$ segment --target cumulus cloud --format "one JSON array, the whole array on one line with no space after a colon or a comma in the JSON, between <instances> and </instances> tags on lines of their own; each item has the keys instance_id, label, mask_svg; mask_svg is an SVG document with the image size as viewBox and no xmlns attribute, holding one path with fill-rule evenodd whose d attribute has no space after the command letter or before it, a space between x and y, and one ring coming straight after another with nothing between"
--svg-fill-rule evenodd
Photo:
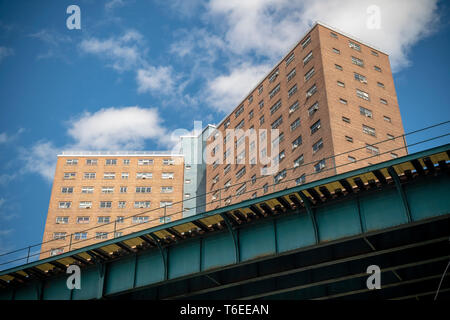
<instances>
[{"instance_id":1,"label":"cumulus cloud","mask_svg":"<svg viewBox=\"0 0 450 320\"><path fill-rule=\"evenodd\" d=\"M21 128L14 134L9 134L5 132L1 133L0 134L0 144L6 144L12 142L18 138L20 134L22 134L25 130L22 128Z\"/></svg>"},{"instance_id":2,"label":"cumulus cloud","mask_svg":"<svg viewBox=\"0 0 450 320\"><path fill-rule=\"evenodd\" d=\"M94 37L81 41L80 47L83 52L97 55L109 61L111 67L118 71L131 70L144 63L143 55L146 50L143 46L143 38L142 34L134 30L129 30L122 35L117 37L111 37L107 39L101 39Z\"/></svg>"},{"instance_id":3,"label":"cumulus cloud","mask_svg":"<svg viewBox=\"0 0 450 320\"><path fill-rule=\"evenodd\" d=\"M220 111L229 112L233 110L241 100L245 99L245 96L270 69L270 65L260 65L242 64L235 67L227 74L216 77L207 84L207 92L209 93L206 99L211 106Z\"/></svg>"},{"instance_id":4,"label":"cumulus cloud","mask_svg":"<svg viewBox=\"0 0 450 320\"><path fill-rule=\"evenodd\" d=\"M172 91L175 83L175 78L171 67L155 67L151 66L145 69L138 69L136 78L138 85L138 92L142 93L155 91L164 93L168 93Z\"/></svg>"},{"instance_id":5,"label":"cumulus cloud","mask_svg":"<svg viewBox=\"0 0 450 320\"><path fill-rule=\"evenodd\" d=\"M146 108L141 108L137 106L120 108L108 108L102 109L94 113L87 112L69 123L68 133L76 142L70 147L79 150L121 150L130 149L134 150L143 148L146 139L152 139L163 145L169 141L166 140L166 129L161 126L162 122L156 109Z\"/></svg>"},{"instance_id":6,"label":"cumulus cloud","mask_svg":"<svg viewBox=\"0 0 450 320\"><path fill-rule=\"evenodd\" d=\"M19 157L22 161L24 163L23 172L29 172L38 174L44 178L45 180L50 182L53 178L55 170L56 156L61 150L54 146L52 142L46 141L41 140L36 143L29 149L21 148L19 151Z\"/></svg>"},{"instance_id":7,"label":"cumulus cloud","mask_svg":"<svg viewBox=\"0 0 450 320\"><path fill-rule=\"evenodd\" d=\"M1 63L3 59L14 54L14 50L11 48L6 47L2 46L0 46L0 63Z\"/></svg>"}]
</instances>

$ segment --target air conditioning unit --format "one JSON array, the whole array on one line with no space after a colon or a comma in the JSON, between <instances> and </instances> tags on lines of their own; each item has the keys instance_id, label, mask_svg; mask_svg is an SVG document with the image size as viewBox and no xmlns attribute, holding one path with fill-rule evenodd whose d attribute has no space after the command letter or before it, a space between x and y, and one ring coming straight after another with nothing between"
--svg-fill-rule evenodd
<instances>
[{"instance_id":1,"label":"air conditioning unit","mask_svg":"<svg viewBox=\"0 0 450 320\"><path fill-rule=\"evenodd\" d=\"M362 80L359 81L362 83L363 83L367 84L367 80L362 79Z\"/></svg>"},{"instance_id":2,"label":"air conditioning unit","mask_svg":"<svg viewBox=\"0 0 450 320\"><path fill-rule=\"evenodd\" d=\"M294 168L299 167L299 163L294 163Z\"/></svg>"},{"instance_id":3,"label":"air conditioning unit","mask_svg":"<svg viewBox=\"0 0 450 320\"><path fill-rule=\"evenodd\" d=\"M312 96L312 93L308 92L306 94L306 98L308 98Z\"/></svg>"}]
</instances>

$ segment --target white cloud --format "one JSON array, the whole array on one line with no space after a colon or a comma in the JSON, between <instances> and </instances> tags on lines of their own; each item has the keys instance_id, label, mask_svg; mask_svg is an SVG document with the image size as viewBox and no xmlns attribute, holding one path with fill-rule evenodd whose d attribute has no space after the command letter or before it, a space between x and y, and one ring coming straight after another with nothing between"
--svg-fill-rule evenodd
<instances>
[{"instance_id":1,"label":"white cloud","mask_svg":"<svg viewBox=\"0 0 450 320\"><path fill-rule=\"evenodd\" d=\"M159 117L157 110L148 108L141 108L137 106L120 108L110 108L102 109L94 113L85 113L80 117L70 122L68 133L76 142L70 147L80 150L86 149L89 150L120 150L131 149L135 150L143 147L146 139L153 139L163 144L165 143L166 129L161 126L162 121Z\"/></svg>"},{"instance_id":2,"label":"white cloud","mask_svg":"<svg viewBox=\"0 0 450 320\"><path fill-rule=\"evenodd\" d=\"M173 90L175 83L175 77L173 71L171 67L156 67L150 66L145 69L138 69L136 78L138 85L138 92L142 93L146 92L150 92L154 91L167 94Z\"/></svg>"},{"instance_id":3,"label":"white cloud","mask_svg":"<svg viewBox=\"0 0 450 320\"><path fill-rule=\"evenodd\" d=\"M54 57L62 59L67 62L71 62L64 53L64 49L68 47L67 45L72 42L72 38L55 31L46 29L39 30L40 31L30 35L30 37L37 39L44 43L46 47L46 51L38 54L37 58L38 60L43 59L52 58Z\"/></svg>"},{"instance_id":4,"label":"white cloud","mask_svg":"<svg viewBox=\"0 0 450 320\"><path fill-rule=\"evenodd\" d=\"M219 76L208 82L207 87L208 96L206 98L207 101L211 106L220 111L229 112L233 110L241 100L245 99L245 96L270 69L270 65L258 65L256 66L248 64L242 64L235 67L228 74Z\"/></svg>"},{"instance_id":5,"label":"white cloud","mask_svg":"<svg viewBox=\"0 0 450 320\"><path fill-rule=\"evenodd\" d=\"M31 149L20 148L19 157L24 164L23 173L28 172L34 173L38 174L43 177L46 181L51 182L53 178L54 174L57 157L58 152L61 150L54 146L52 142L48 141L39 141L30 148Z\"/></svg>"},{"instance_id":6,"label":"white cloud","mask_svg":"<svg viewBox=\"0 0 450 320\"><path fill-rule=\"evenodd\" d=\"M121 7L125 6L125 2L122 0L112 0L105 3L105 9L108 10L112 10L112 9Z\"/></svg>"},{"instance_id":7,"label":"white cloud","mask_svg":"<svg viewBox=\"0 0 450 320\"><path fill-rule=\"evenodd\" d=\"M81 50L86 53L95 54L111 62L111 67L118 71L132 70L145 63L143 56L147 50L144 47L143 38L142 34L134 30L130 30L118 37L112 37L104 40L93 37L82 41L80 45Z\"/></svg>"},{"instance_id":8,"label":"white cloud","mask_svg":"<svg viewBox=\"0 0 450 320\"><path fill-rule=\"evenodd\" d=\"M14 50L11 48L6 47L2 46L0 46L0 63L5 58L14 54Z\"/></svg>"},{"instance_id":9,"label":"white cloud","mask_svg":"<svg viewBox=\"0 0 450 320\"><path fill-rule=\"evenodd\" d=\"M16 133L11 135L6 133L7 132L0 133L0 144L4 144L9 143L13 141L19 137L19 135L25 131L23 128L20 128Z\"/></svg>"},{"instance_id":10,"label":"white cloud","mask_svg":"<svg viewBox=\"0 0 450 320\"><path fill-rule=\"evenodd\" d=\"M316 20L320 21L357 37L377 47L390 54L393 69L398 70L408 65L407 54L411 47L421 39L435 29L435 23L438 19L437 0L349 0L345 1L337 0L299 1L277 0L246 1L234 0L211 0L208 7L208 14L213 21L219 21L218 16L224 20L225 36L229 49L238 54L245 54L254 53L271 58L278 58L303 35ZM367 22L371 15L366 9L374 5L380 8L381 29L371 29L367 28Z\"/></svg>"}]
</instances>

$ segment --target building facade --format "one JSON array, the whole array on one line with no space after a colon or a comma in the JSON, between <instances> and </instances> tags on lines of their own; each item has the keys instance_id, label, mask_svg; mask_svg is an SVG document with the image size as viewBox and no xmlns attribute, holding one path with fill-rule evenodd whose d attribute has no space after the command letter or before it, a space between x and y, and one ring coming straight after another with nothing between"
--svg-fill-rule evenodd
<instances>
[{"instance_id":1,"label":"building facade","mask_svg":"<svg viewBox=\"0 0 450 320\"><path fill-rule=\"evenodd\" d=\"M58 156L41 251L41 258L75 249L126 234L178 219L182 217L183 184L184 174L184 156L160 152L131 153L106 153L98 152L76 153L66 152Z\"/></svg>"},{"instance_id":2,"label":"building facade","mask_svg":"<svg viewBox=\"0 0 450 320\"><path fill-rule=\"evenodd\" d=\"M183 204L183 217L186 217L205 212L206 210L206 167L207 165L204 156L206 148L206 142L211 133L215 130L215 126L211 125L207 125L202 131L202 132L196 135L184 136L180 136L181 148L180 153L184 155L184 190L183 195L184 199Z\"/></svg>"},{"instance_id":3,"label":"building facade","mask_svg":"<svg viewBox=\"0 0 450 320\"><path fill-rule=\"evenodd\" d=\"M297 185L405 155L407 152L403 136L404 132L388 55L375 48L321 23L316 23L294 47L217 127L217 131L210 138L207 145L209 164L207 168L207 209L209 210Z\"/></svg>"}]
</instances>

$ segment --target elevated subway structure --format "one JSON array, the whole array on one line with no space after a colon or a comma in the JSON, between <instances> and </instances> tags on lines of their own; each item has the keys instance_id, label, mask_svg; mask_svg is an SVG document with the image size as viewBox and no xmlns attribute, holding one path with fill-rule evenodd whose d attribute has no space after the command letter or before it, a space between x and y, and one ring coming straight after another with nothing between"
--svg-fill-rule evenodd
<instances>
[{"instance_id":1,"label":"elevated subway structure","mask_svg":"<svg viewBox=\"0 0 450 320\"><path fill-rule=\"evenodd\" d=\"M8 269L0 272L0 299L10 300L93 299L421 299L430 299L434 297L450 257L450 230L449 167L450 144L442 146L262 196L99 243ZM75 263L81 267L81 289L67 289L66 267ZM381 290L369 290L366 285L367 269L372 264L381 268ZM449 298L450 283L448 273L440 286L439 299Z\"/></svg>"}]
</instances>

